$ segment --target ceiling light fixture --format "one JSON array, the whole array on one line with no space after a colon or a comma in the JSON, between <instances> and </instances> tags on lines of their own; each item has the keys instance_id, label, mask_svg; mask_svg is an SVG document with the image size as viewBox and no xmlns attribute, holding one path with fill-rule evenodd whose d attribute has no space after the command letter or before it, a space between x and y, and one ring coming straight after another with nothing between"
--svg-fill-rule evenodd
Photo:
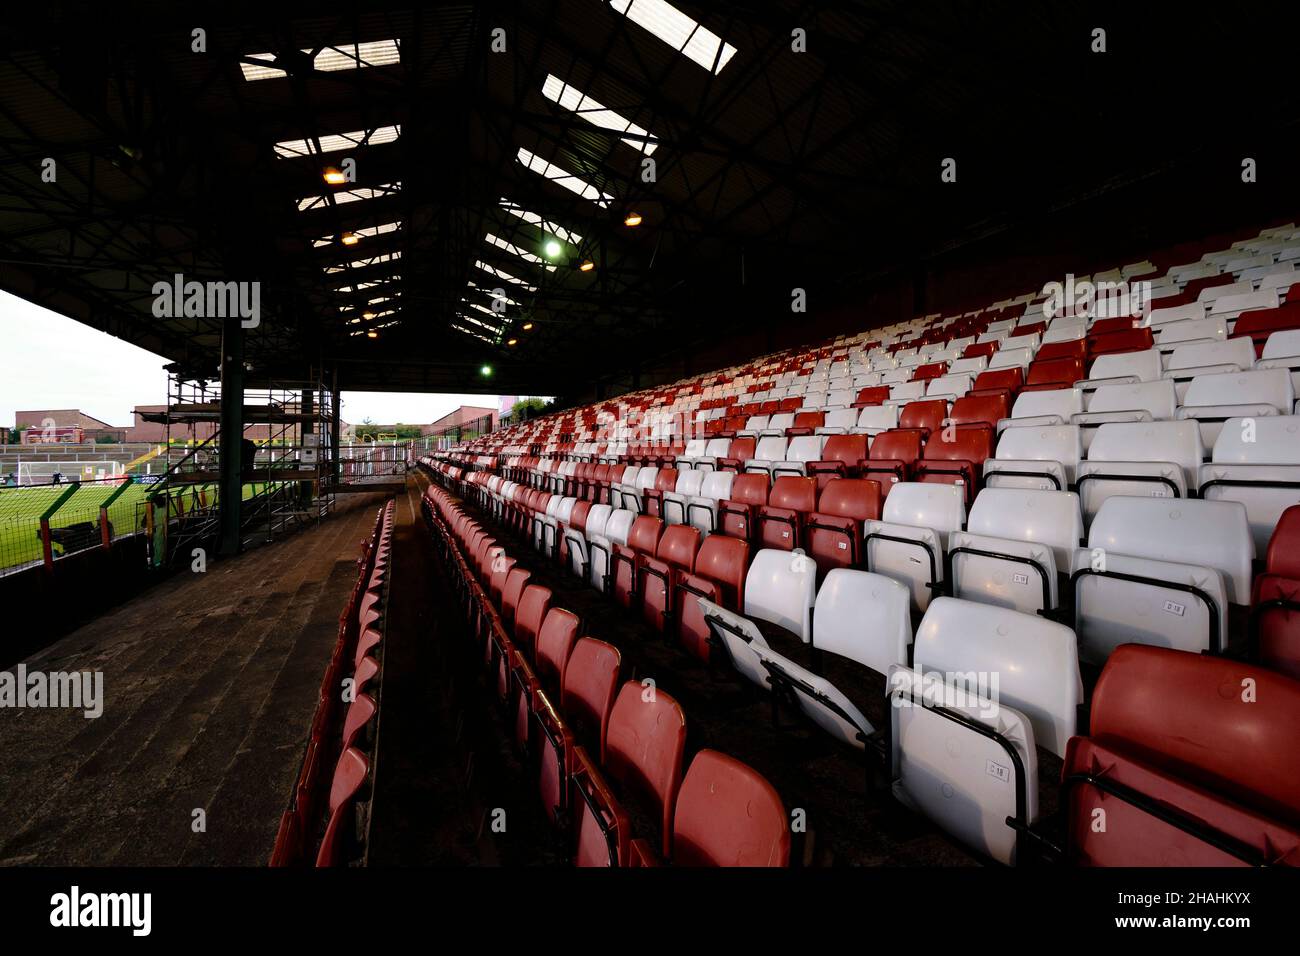
<instances>
[{"instance_id":1,"label":"ceiling light fixture","mask_svg":"<svg viewBox=\"0 0 1300 956\"><path fill-rule=\"evenodd\" d=\"M626 227L634 227L639 226L642 222L642 215L638 212L632 211L625 216L624 223Z\"/></svg>"},{"instance_id":2,"label":"ceiling light fixture","mask_svg":"<svg viewBox=\"0 0 1300 956\"><path fill-rule=\"evenodd\" d=\"M330 185L338 185L347 182L347 178L345 174L336 167L326 167L323 171L323 178L325 182Z\"/></svg>"}]
</instances>

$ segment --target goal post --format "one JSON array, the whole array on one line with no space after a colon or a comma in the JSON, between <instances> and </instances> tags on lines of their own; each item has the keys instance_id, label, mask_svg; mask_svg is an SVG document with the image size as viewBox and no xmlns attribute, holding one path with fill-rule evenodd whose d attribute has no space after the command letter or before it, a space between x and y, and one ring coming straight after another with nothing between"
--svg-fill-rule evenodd
<instances>
[{"instance_id":1,"label":"goal post","mask_svg":"<svg viewBox=\"0 0 1300 956\"><path fill-rule=\"evenodd\" d=\"M85 482L110 480L124 477L124 466L120 461L95 460L91 461L20 461L17 465L16 475L18 485L45 485L52 484L57 473L64 484L73 481Z\"/></svg>"}]
</instances>

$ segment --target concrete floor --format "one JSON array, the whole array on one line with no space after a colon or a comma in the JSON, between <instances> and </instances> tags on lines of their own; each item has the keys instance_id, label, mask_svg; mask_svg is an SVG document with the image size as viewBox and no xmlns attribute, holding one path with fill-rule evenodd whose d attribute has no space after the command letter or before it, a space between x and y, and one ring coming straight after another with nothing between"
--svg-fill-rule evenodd
<instances>
[{"instance_id":1,"label":"concrete floor","mask_svg":"<svg viewBox=\"0 0 1300 956\"><path fill-rule=\"evenodd\" d=\"M205 574L182 573L86 625L25 661L28 671L103 671L104 709L98 720L68 709L0 709L0 864L73 865L265 865L299 766L324 669L336 638L338 617L352 585L360 541L371 531L381 495L341 496L337 513L319 526L232 559L213 563ZM194 810L206 812L206 832L194 832ZM408 505L399 500L399 517L409 524Z\"/></svg>"}]
</instances>

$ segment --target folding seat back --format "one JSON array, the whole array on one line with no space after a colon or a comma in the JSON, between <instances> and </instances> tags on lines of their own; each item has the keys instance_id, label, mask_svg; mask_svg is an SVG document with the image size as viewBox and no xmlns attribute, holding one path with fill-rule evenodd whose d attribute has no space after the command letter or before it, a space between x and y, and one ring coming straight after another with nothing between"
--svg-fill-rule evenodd
<instances>
[{"instance_id":1,"label":"folding seat back","mask_svg":"<svg viewBox=\"0 0 1300 956\"><path fill-rule=\"evenodd\" d=\"M645 515L636 518L629 529L625 545L615 545L612 557L612 585L615 598L626 607L633 606L638 596L636 585L637 567L641 556L655 554L664 526L660 519Z\"/></svg>"},{"instance_id":2,"label":"folding seat back","mask_svg":"<svg viewBox=\"0 0 1300 956\"><path fill-rule=\"evenodd\" d=\"M339 864L343 855L347 850L346 843L347 827L352 825L354 802L369 775L370 765L367 756L356 748L347 748L342 753L334 771L329 794L329 805L330 815L316 860L316 867L334 866Z\"/></svg>"},{"instance_id":3,"label":"folding seat back","mask_svg":"<svg viewBox=\"0 0 1300 956\"><path fill-rule=\"evenodd\" d=\"M896 429L880 433L872 440L868 460L861 463L861 476L880 481L887 495L893 483L907 480L921 455L923 436L919 430Z\"/></svg>"},{"instance_id":4,"label":"folding seat back","mask_svg":"<svg viewBox=\"0 0 1300 956\"><path fill-rule=\"evenodd\" d=\"M1021 392L1014 401L1011 418L1017 420L1017 424L1069 424L1073 415L1083 411L1083 393L1078 389L1058 389L1042 391Z\"/></svg>"},{"instance_id":5,"label":"folding seat back","mask_svg":"<svg viewBox=\"0 0 1300 956\"><path fill-rule=\"evenodd\" d=\"M788 865L791 839L788 818L780 797L768 781L745 764L715 750L703 749L693 759L680 788L673 823L673 863L678 866L784 867Z\"/></svg>"},{"instance_id":6,"label":"folding seat back","mask_svg":"<svg viewBox=\"0 0 1300 956\"><path fill-rule=\"evenodd\" d=\"M826 412L820 410L800 412L794 415L793 423L788 433L793 435L808 434L826 424Z\"/></svg>"},{"instance_id":7,"label":"folding seat back","mask_svg":"<svg viewBox=\"0 0 1300 956\"><path fill-rule=\"evenodd\" d=\"M1255 579L1252 595L1251 637L1260 662L1294 678L1300 678L1300 505L1292 505L1283 512L1277 522L1266 551L1265 571Z\"/></svg>"},{"instance_id":8,"label":"folding seat back","mask_svg":"<svg viewBox=\"0 0 1300 956\"><path fill-rule=\"evenodd\" d=\"M770 475L773 463L785 459L789 441L782 431L782 435L769 435L762 437L758 440L754 456L750 461L744 464L744 470L759 469L764 470Z\"/></svg>"},{"instance_id":9,"label":"folding seat back","mask_svg":"<svg viewBox=\"0 0 1300 956\"><path fill-rule=\"evenodd\" d=\"M868 437L864 434L829 435L821 449L821 455L818 460L807 462L807 473L816 479L819 488L824 488L826 483L836 477L842 477L857 473L859 462L868 456Z\"/></svg>"},{"instance_id":10,"label":"folding seat back","mask_svg":"<svg viewBox=\"0 0 1300 956\"><path fill-rule=\"evenodd\" d=\"M772 487L766 503L758 507L756 518L756 534L760 547L790 551L802 545L804 520L816 509L817 492L816 481L812 478L784 475L777 478Z\"/></svg>"},{"instance_id":11,"label":"folding seat back","mask_svg":"<svg viewBox=\"0 0 1300 956\"><path fill-rule=\"evenodd\" d=\"M996 697L997 688L979 671L948 675L936 672L926 674L897 665L890 673L891 753L892 788L897 800L925 815L957 839L996 861L1008 864L1018 862L1018 832L1008 821L1024 827L1037 819L1037 755L1034 729L1028 717Z\"/></svg>"},{"instance_id":12,"label":"folding seat back","mask_svg":"<svg viewBox=\"0 0 1300 956\"><path fill-rule=\"evenodd\" d=\"M738 610L743 606L746 576L749 562L749 546L747 542L727 536L713 535L703 541L696 555L693 573L679 575L676 583L677 593L675 600L679 619L679 640L688 652L703 660L709 660L709 630L700 604L702 599L732 610Z\"/></svg>"},{"instance_id":13,"label":"folding seat back","mask_svg":"<svg viewBox=\"0 0 1300 956\"><path fill-rule=\"evenodd\" d=\"M1134 422L1169 421L1175 418L1177 396L1174 381L1165 379L1133 384L1109 384L1098 387L1088 402L1088 412L1075 415L1072 420L1083 427L1084 448L1087 452L1098 427L1106 422Z\"/></svg>"},{"instance_id":14,"label":"folding seat back","mask_svg":"<svg viewBox=\"0 0 1300 956\"><path fill-rule=\"evenodd\" d=\"M1039 616L953 598L939 597L932 602L915 635L914 668L923 674L974 675L992 690L992 697L1029 718L1037 745L1058 756L1064 756L1068 740L1076 733L1077 709L1084 697L1073 630Z\"/></svg>"},{"instance_id":15,"label":"folding seat back","mask_svg":"<svg viewBox=\"0 0 1300 956\"><path fill-rule=\"evenodd\" d=\"M561 708L580 740L595 741L596 750L603 762L605 758L606 730L617 690L621 661L620 652L613 645L588 637L583 637L574 642L562 680Z\"/></svg>"},{"instance_id":16,"label":"folding seat back","mask_svg":"<svg viewBox=\"0 0 1300 956\"><path fill-rule=\"evenodd\" d=\"M1035 488L1045 490L1065 490L1074 483L1082 454L1082 442L1079 425L1058 425L1017 426L1013 419L1012 426L1004 429L997 441L996 456L985 461L983 471L985 488Z\"/></svg>"},{"instance_id":17,"label":"folding seat back","mask_svg":"<svg viewBox=\"0 0 1300 956\"><path fill-rule=\"evenodd\" d=\"M508 628L513 628L515 622L516 612L523 592L528 585L532 572L519 567L514 567L508 570L502 592L501 615L503 624Z\"/></svg>"},{"instance_id":18,"label":"folding seat back","mask_svg":"<svg viewBox=\"0 0 1300 956\"><path fill-rule=\"evenodd\" d=\"M579 619L575 614L562 608L549 608L537 634L535 659L537 675L544 687L557 689L562 686L569 658L578 635Z\"/></svg>"},{"instance_id":19,"label":"folding seat back","mask_svg":"<svg viewBox=\"0 0 1300 956\"><path fill-rule=\"evenodd\" d=\"M853 404L857 407L880 405L887 401L890 397L890 389L888 385L863 387L858 393Z\"/></svg>"},{"instance_id":20,"label":"folding seat back","mask_svg":"<svg viewBox=\"0 0 1300 956\"><path fill-rule=\"evenodd\" d=\"M816 511L805 520L807 550L817 564L819 572L824 573L832 568L857 566L862 560L862 530L864 521L880 519L882 504L880 482L864 479L834 478L821 490Z\"/></svg>"},{"instance_id":21,"label":"folding seat back","mask_svg":"<svg viewBox=\"0 0 1300 956\"><path fill-rule=\"evenodd\" d=\"M758 508L767 502L769 483L769 475L762 473L748 473L737 475L731 485L730 498L719 505L717 516L721 533L744 539L751 537Z\"/></svg>"},{"instance_id":22,"label":"folding seat back","mask_svg":"<svg viewBox=\"0 0 1300 956\"><path fill-rule=\"evenodd\" d=\"M1155 340L1152 330L1148 328L1131 328L1118 331L1090 335L1088 342L1089 353L1094 357L1112 355L1118 355L1139 352L1153 349Z\"/></svg>"},{"instance_id":23,"label":"folding seat back","mask_svg":"<svg viewBox=\"0 0 1300 956\"><path fill-rule=\"evenodd\" d=\"M983 426L991 430L995 429L999 421L1009 416L1010 404L1007 395L993 395L967 396L957 399L948 415L948 422L958 426Z\"/></svg>"},{"instance_id":24,"label":"folding seat back","mask_svg":"<svg viewBox=\"0 0 1300 956\"><path fill-rule=\"evenodd\" d=\"M789 440L785 459L773 463L771 473L774 479L782 475L804 476L808 463L818 461L822 458L825 436L808 435L793 438Z\"/></svg>"},{"instance_id":25,"label":"folding seat back","mask_svg":"<svg viewBox=\"0 0 1300 956\"><path fill-rule=\"evenodd\" d=\"M595 588L603 593L608 591L614 568L614 556L618 547L626 544L632 525L639 518L634 512L622 509L612 511L604 526L602 534L589 536L587 544L591 582ZM647 518L651 523L659 519Z\"/></svg>"},{"instance_id":26,"label":"folding seat back","mask_svg":"<svg viewBox=\"0 0 1300 956\"><path fill-rule=\"evenodd\" d=\"M895 664L906 664L912 637L909 589L899 582L883 575L857 570L838 568L828 573L816 596L812 644L815 648L852 660L885 676Z\"/></svg>"},{"instance_id":27,"label":"folding seat back","mask_svg":"<svg viewBox=\"0 0 1300 956\"><path fill-rule=\"evenodd\" d=\"M1100 663L1118 644L1133 641L1189 650L1219 652L1226 646L1228 603L1244 604L1248 599L1253 548L1244 507L1238 502L1193 500L1179 501L1118 496L1107 499L1091 522L1087 549L1076 554L1072 575L1075 590L1076 628L1084 660Z\"/></svg>"},{"instance_id":28,"label":"folding seat back","mask_svg":"<svg viewBox=\"0 0 1300 956\"><path fill-rule=\"evenodd\" d=\"M1204 443L1211 448L1216 441L1223 422L1232 417L1260 417L1292 413L1295 402L1294 387L1289 372L1282 368L1268 368L1251 371L1198 375L1188 385L1178 417L1199 421Z\"/></svg>"},{"instance_id":29,"label":"folding seat back","mask_svg":"<svg viewBox=\"0 0 1300 956\"><path fill-rule=\"evenodd\" d=\"M992 455L993 432L976 429L943 429L927 443L922 460L916 464L915 475L917 481L956 484L965 488L968 504L974 500L985 460Z\"/></svg>"},{"instance_id":30,"label":"folding seat back","mask_svg":"<svg viewBox=\"0 0 1300 956\"><path fill-rule=\"evenodd\" d=\"M664 492L661 506L663 519L666 524L681 524L686 522L687 503L692 498L700 495L706 472L694 469L679 472L674 489Z\"/></svg>"},{"instance_id":31,"label":"folding seat back","mask_svg":"<svg viewBox=\"0 0 1300 956\"><path fill-rule=\"evenodd\" d=\"M1283 330L1300 329L1300 302L1291 302L1276 308L1246 311L1240 314L1231 333L1233 337L1244 337L1250 340L1255 349L1257 357L1262 357L1264 345L1272 333Z\"/></svg>"},{"instance_id":32,"label":"folding seat back","mask_svg":"<svg viewBox=\"0 0 1300 956\"><path fill-rule=\"evenodd\" d=\"M628 791L649 802L661 822L664 855L671 856L672 819L682 775L686 729L685 716L674 698L658 687L645 687L638 681L630 680L623 685L616 699L608 724L605 767L611 778Z\"/></svg>"},{"instance_id":33,"label":"folding seat back","mask_svg":"<svg viewBox=\"0 0 1300 956\"><path fill-rule=\"evenodd\" d=\"M1090 520L1105 500L1115 495L1184 498L1197 487L1198 473L1204 454L1199 430L1194 422L1186 421L1161 422L1107 423L1098 428L1089 449L1088 460L1080 465L1078 476L1078 486L1085 513Z\"/></svg>"},{"instance_id":34,"label":"folding seat back","mask_svg":"<svg viewBox=\"0 0 1300 956\"><path fill-rule=\"evenodd\" d=\"M899 405L883 405L863 407L859 412L855 427L860 431L864 431L869 435L876 435L883 431L898 428Z\"/></svg>"},{"instance_id":35,"label":"folding seat back","mask_svg":"<svg viewBox=\"0 0 1300 956\"><path fill-rule=\"evenodd\" d=\"M978 495L969 515L966 532L954 532L949 539L947 576L954 596L1033 613L1057 608L1057 570L1069 568L1084 534L1077 495L1071 492L1012 488L986 488Z\"/></svg>"},{"instance_id":36,"label":"folding seat back","mask_svg":"<svg viewBox=\"0 0 1300 956\"><path fill-rule=\"evenodd\" d=\"M534 584L528 584L523 590L517 607L513 629L514 641L523 648L530 657L534 656L537 637L552 602L553 594L549 588Z\"/></svg>"},{"instance_id":37,"label":"folding seat back","mask_svg":"<svg viewBox=\"0 0 1300 956\"><path fill-rule=\"evenodd\" d=\"M1082 358L1070 357L1034 361L1029 365L1026 380L1026 388L1045 387L1072 387L1073 383L1084 378L1084 364Z\"/></svg>"},{"instance_id":38,"label":"folding seat back","mask_svg":"<svg viewBox=\"0 0 1300 956\"><path fill-rule=\"evenodd\" d=\"M923 610L928 606L934 589L943 581L944 547L941 537L962 529L966 516L964 492L959 486L904 482L897 485L884 502L883 520L864 522L864 554L868 569L900 581L911 589L914 607ZM896 502L893 493L900 493Z\"/></svg>"},{"instance_id":39,"label":"folding seat back","mask_svg":"<svg viewBox=\"0 0 1300 956\"><path fill-rule=\"evenodd\" d=\"M806 643L811 633L811 613L815 598L816 572L814 563L808 558L783 551L765 549L757 552L750 565L744 588L744 613L747 617L760 619L777 625L792 633Z\"/></svg>"},{"instance_id":40,"label":"folding seat back","mask_svg":"<svg viewBox=\"0 0 1300 956\"><path fill-rule=\"evenodd\" d=\"M1024 371L1018 366L1007 368L981 372L974 381L971 392L978 394L985 394L990 392L1005 391L1013 398L1024 386Z\"/></svg>"},{"instance_id":41,"label":"folding seat back","mask_svg":"<svg viewBox=\"0 0 1300 956\"><path fill-rule=\"evenodd\" d=\"M579 798L573 801L579 815L574 827L576 838L574 865L578 867L615 867L628 865L629 859L631 823L626 812L596 764L581 746L574 749L571 784Z\"/></svg>"},{"instance_id":42,"label":"folding seat back","mask_svg":"<svg viewBox=\"0 0 1300 956\"><path fill-rule=\"evenodd\" d=\"M1033 359L1033 350L1027 347L1018 348L1004 348L991 355L989 369L994 370L1005 368L1016 367L1027 369Z\"/></svg>"},{"instance_id":43,"label":"folding seat back","mask_svg":"<svg viewBox=\"0 0 1300 956\"><path fill-rule=\"evenodd\" d=\"M687 522L700 529L703 534L712 534L718 527L718 514L719 502L731 499L733 483L738 476L735 472L725 471L707 473L702 483L700 495L687 501Z\"/></svg>"},{"instance_id":44,"label":"folding seat back","mask_svg":"<svg viewBox=\"0 0 1300 956\"><path fill-rule=\"evenodd\" d=\"M1224 423L1214 444L1211 463L1199 466L1199 487L1201 496L1206 499L1240 501L1246 509L1257 555L1269 550L1271 537L1284 511L1300 501L1300 416L1284 415L1271 417L1229 419Z\"/></svg>"},{"instance_id":45,"label":"folding seat back","mask_svg":"<svg viewBox=\"0 0 1300 956\"><path fill-rule=\"evenodd\" d=\"M939 362L920 365L913 369L912 380L916 381L927 380L943 376L947 371L947 362Z\"/></svg>"},{"instance_id":46,"label":"folding seat back","mask_svg":"<svg viewBox=\"0 0 1300 956\"><path fill-rule=\"evenodd\" d=\"M1292 771L1300 762L1300 739L1293 731L1300 717L1300 682L1236 661L1141 645L1118 647L1104 669L1093 695L1089 736L1072 740L1064 764L1062 801L1067 828L1065 853L1070 862L1099 866L1300 865L1300 778ZM1104 830L1094 825L1099 817L1106 819Z\"/></svg>"},{"instance_id":47,"label":"folding seat back","mask_svg":"<svg viewBox=\"0 0 1300 956\"><path fill-rule=\"evenodd\" d=\"M944 400L928 400L908 403L899 415L899 427L906 429L917 429L921 431L924 438L941 429L948 412L948 403Z\"/></svg>"},{"instance_id":48,"label":"folding seat back","mask_svg":"<svg viewBox=\"0 0 1300 956\"><path fill-rule=\"evenodd\" d=\"M653 627L664 629L675 613L673 600L678 578L681 574L693 572L701 536L698 529L687 525L675 525L667 528L659 540L654 553L638 555L636 569L638 590L642 598L643 615Z\"/></svg>"},{"instance_id":49,"label":"folding seat back","mask_svg":"<svg viewBox=\"0 0 1300 956\"><path fill-rule=\"evenodd\" d=\"M727 458L719 460L719 468L728 468L734 471L738 471L743 467L744 463L757 457L755 452L757 442L755 438L746 436L740 436L731 440Z\"/></svg>"},{"instance_id":50,"label":"folding seat back","mask_svg":"<svg viewBox=\"0 0 1300 956\"><path fill-rule=\"evenodd\" d=\"M824 422L820 430L826 432L834 430L843 431L853 428L857 425L858 411L853 408L840 409L836 408L825 412Z\"/></svg>"}]
</instances>

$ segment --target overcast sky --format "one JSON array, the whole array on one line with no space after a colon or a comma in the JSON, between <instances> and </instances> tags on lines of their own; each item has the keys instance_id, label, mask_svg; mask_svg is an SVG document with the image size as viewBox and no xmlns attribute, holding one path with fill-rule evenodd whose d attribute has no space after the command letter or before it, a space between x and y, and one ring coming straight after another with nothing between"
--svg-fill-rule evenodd
<instances>
[{"instance_id":1,"label":"overcast sky","mask_svg":"<svg viewBox=\"0 0 1300 956\"><path fill-rule=\"evenodd\" d=\"M132 425L132 409L137 405L165 403L167 391L166 359L0 290L0 426L14 426L16 410L76 408L113 426ZM356 424L368 418L379 424L432 422L463 404L497 408L500 396L353 392L343 392L343 420Z\"/></svg>"}]
</instances>

